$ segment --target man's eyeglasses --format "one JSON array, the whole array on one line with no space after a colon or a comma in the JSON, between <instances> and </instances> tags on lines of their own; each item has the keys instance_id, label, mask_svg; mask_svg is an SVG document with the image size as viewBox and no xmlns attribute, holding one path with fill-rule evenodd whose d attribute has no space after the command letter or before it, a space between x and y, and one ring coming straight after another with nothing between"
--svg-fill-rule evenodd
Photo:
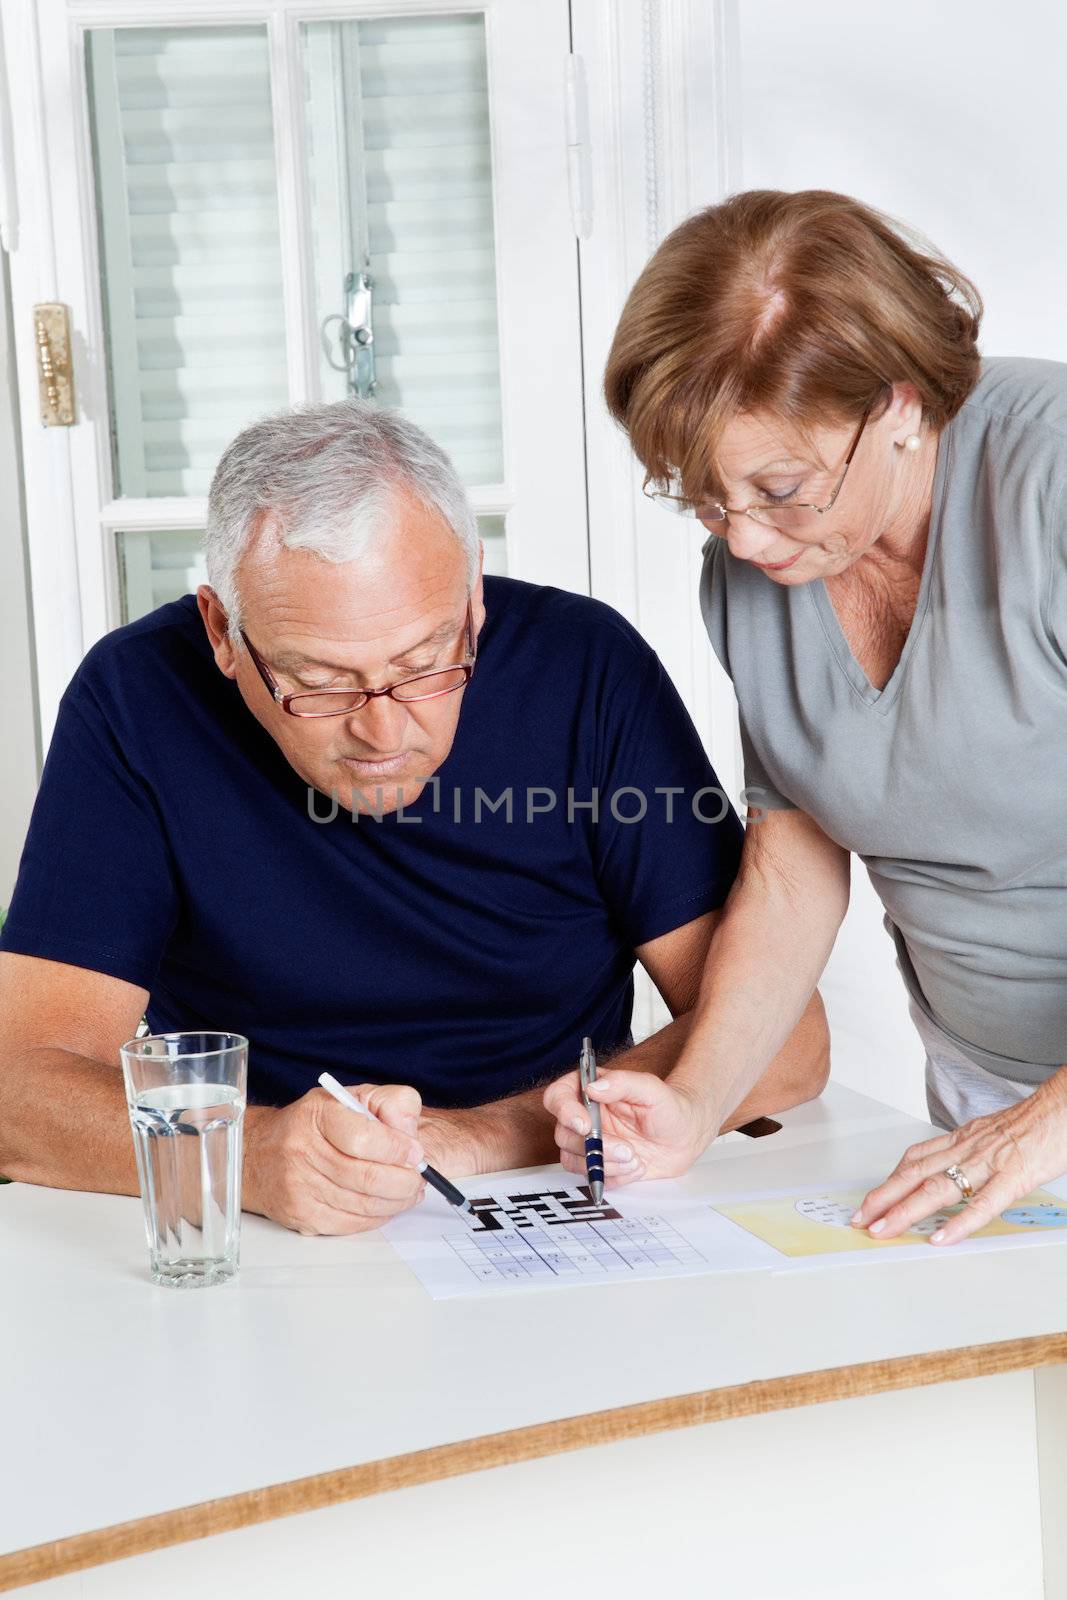
<instances>
[{"instance_id":1,"label":"man's eyeglasses","mask_svg":"<svg viewBox=\"0 0 1067 1600\"><path fill-rule=\"evenodd\" d=\"M822 517L832 509L839 495L871 410L869 406L864 413L850 445L840 477L827 503L823 506L807 503L755 503L739 508L729 508L720 501L711 499L694 503L682 496L669 493L644 490L646 497L671 503L677 511L694 515L701 522L719 532L729 516L747 516L761 525L772 526L782 531L802 525L813 515Z\"/></svg>"},{"instance_id":2,"label":"man's eyeglasses","mask_svg":"<svg viewBox=\"0 0 1067 1600\"><path fill-rule=\"evenodd\" d=\"M282 711L295 717L312 718L345 715L360 710L374 697L387 696L401 703L429 700L453 693L466 687L473 674L476 657L476 643L471 602L468 598L465 627L465 662L419 674L379 688L361 689L322 689L284 693L243 629L241 637L263 682Z\"/></svg>"}]
</instances>

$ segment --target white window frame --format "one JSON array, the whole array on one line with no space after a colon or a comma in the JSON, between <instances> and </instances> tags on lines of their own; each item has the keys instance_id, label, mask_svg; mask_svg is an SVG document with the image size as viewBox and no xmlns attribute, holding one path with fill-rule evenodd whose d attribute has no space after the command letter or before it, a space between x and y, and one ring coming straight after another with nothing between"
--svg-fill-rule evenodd
<instances>
[{"instance_id":1,"label":"white window frame","mask_svg":"<svg viewBox=\"0 0 1067 1600\"><path fill-rule=\"evenodd\" d=\"M585 397L592 591L628 617L660 653L714 758L719 778L735 803L741 787L740 751L733 688L712 653L696 604L704 533L641 494L641 473L624 436L608 415L602 393L603 370L626 295L658 243L684 217L740 187L740 135L736 113L737 0L572 0L574 50L584 58L589 89L595 225L580 245L586 387Z\"/></svg>"},{"instance_id":2,"label":"white window frame","mask_svg":"<svg viewBox=\"0 0 1067 1600\"><path fill-rule=\"evenodd\" d=\"M603 373L614 332L628 292L662 237L686 216L740 188L740 136L735 89L739 54L736 0L572 0L573 49L583 57L588 85L594 224L580 246L586 390L585 400L592 592L626 615L657 650L696 723L724 791L737 807L743 783L743 768L734 688L710 648L697 603L704 531L644 497L641 473L624 436L608 415L602 392ZM645 973L637 972L633 1032L643 1038L669 1021L665 1005Z\"/></svg>"},{"instance_id":3,"label":"white window frame","mask_svg":"<svg viewBox=\"0 0 1067 1600\"><path fill-rule=\"evenodd\" d=\"M303 143L305 137L298 30L303 22L379 16L485 13L489 64L505 479L471 492L477 514L507 516L509 570L524 578L587 591L589 569L581 427L582 385L577 277L568 206L563 89L569 27L565 0L516 5L516 0L348 0L165 0L5 0L5 26L11 97L22 243L11 259L20 403L25 430L24 465L43 742L47 745L61 693L89 645L118 623L114 533L202 527L203 501L114 498L108 424L109 406L84 48L85 30L115 26L266 25L270 52L290 401L299 402L315 391L317 353L312 336L313 276ZM63 300L70 307L79 415L95 425L39 430L35 359L28 307L43 300ZM558 63L558 114L533 130L523 121L524 65L551 50ZM547 218L557 257L548 273L529 243L528 215ZM509 371L530 372L534 363L552 375L554 404L548 410L524 383L509 382ZM547 438L545 451L513 448L516 440ZM564 261L574 274L573 293L563 291Z\"/></svg>"}]
</instances>

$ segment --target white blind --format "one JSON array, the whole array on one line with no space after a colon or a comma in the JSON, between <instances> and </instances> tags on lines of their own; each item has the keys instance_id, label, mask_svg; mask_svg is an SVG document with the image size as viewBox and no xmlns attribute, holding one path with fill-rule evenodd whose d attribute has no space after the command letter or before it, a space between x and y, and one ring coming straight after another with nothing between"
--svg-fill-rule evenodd
<instances>
[{"instance_id":1,"label":"white blind","mask_svg":"<svg viewBox=\"0 0 1067 1600\"><path fill-rule=\"evenodd\" d=\"M287 403L284 318L269 54L263 25L94 29L86 37L117 495L121 497L203 497L224 445L251 419ZM366 265L373 279L377 401L401 408L443 445L471 486L499 483L503 467L489 107L484 19L480 13L307 24L303 30L310 202L313 224L317 330L325 316L342 311L345 274ZM124 619L131 619L194 586L203 577L198 532L176 530L116 534L116 560ZM503 517L480 518L490 572L506 569ZM323 397L347 394L346 378L322 361Z\"/></svg>"},{"instance_id":2,"label":"white blind","mask_svg":"<svg viewBox=\"0 0 1067 1600\"><path fill-rule=\"evenodd\" d=\"M308 24L304 30L311 196L319 321L344 309L344 275L366 265L374 284L373 329L378 401L401 408L448 450L465 481L473 485L500 482L503 466L489 108L484 19L481 13ZM345 394L345 378L323 364L324 393Z\"/></svg>"},{"instance_id":3,"label":"white blind","mask_svg":"<svg viewBox=\"0 0 1067 1600\"><path fill-rule=\"evenodd\" d=\"M94 29L87 40L95 171L107 331L116 491L121 496L204 495L223 446L252 418L287 401L285 346L269 67L265 28L258 26Z\"/></svg>"},{"instance_id":4,"label":"white blind","mask_svg":"<svg viewBox=\"0 0 1067 1600\"><path fill-rule=\"evenodd\" d=\"M207 580L199 534L191 531L127 531L116 534L116 550L122 622L131 621L194 590Z\"/></svg>"},{"instance_id":5,"label":"white blind","mask_svg":"<svg viewBox=\"0 0 1067 1600\"><path fill-rule=\"evenodd\" d=\"M192 591L207 580L200 533L193 530L133 530L115 533L121 622L132 621L161 605ZM492 575L507 575L505 520L502 516L486 515L478 518L478 530L485 548L485 573Z\"/></svg>"}]
</instances>

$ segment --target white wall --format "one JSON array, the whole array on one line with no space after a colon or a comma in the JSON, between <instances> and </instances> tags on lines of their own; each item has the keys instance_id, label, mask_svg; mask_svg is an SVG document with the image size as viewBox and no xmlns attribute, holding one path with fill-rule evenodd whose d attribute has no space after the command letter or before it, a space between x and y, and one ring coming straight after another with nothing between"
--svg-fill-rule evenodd
<instances>
[{"instance_id":1,"label":"white wall","mask_svg":"<svg viewBox=\"0 0 1067 1600\"><path fill-rule=\"evenodd\" d=\"M989 354L1029 354L1067 361L1067 318L1063 306L1063 275L1067 252L1067 210L1062 206L1064 65L1067 60L1067 9L1049 0L937 0L883 0L863 7L837 0L740 0L743 188L829 188L853 194L918 227L975 280L988 305L982 346Z\"/></svg>"},{"instance_id":2,"label":"white wall","mask_svg":"<svg viewBox=\"0 0 1067 1600\"><path fill-rule=\"evenodd\" d=\"M825 188L851 193L918 228L975 280L986 301L983 348L987 354L1026 354L1067 361L1067 320L1063 292L1067 244L1067 211L1062 204L1064 63L1067 59L1067 9L1044 0L1017 0L1009 7L986 0L894 0L860 6L846 0L740 0L740 188ZM909 1020L878 905L861 864L853 865L853 903L823 984L834 1032L834 1075L851 1086L923 1117L922 1052Z\"/></svg>"},{"instance_id":3,"label":"white wall","mask_svg":"<svg viewBox=\"0 0 1067 1600\"><path fill-rule=\"evenodd\" d=\"M6 257L0 250L0 696L0 907L9 904L36 786L38 763L36 735L36 705L33 678L20 468L19 464L14 363Z\"/></svg>"}]
</instances>

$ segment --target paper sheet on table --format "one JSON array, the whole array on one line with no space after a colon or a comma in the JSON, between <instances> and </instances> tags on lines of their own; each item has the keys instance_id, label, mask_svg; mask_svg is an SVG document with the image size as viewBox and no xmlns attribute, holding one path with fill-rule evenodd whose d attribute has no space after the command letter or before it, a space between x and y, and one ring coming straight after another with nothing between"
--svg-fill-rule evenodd
<instances>
[{"instance_id":1,"label":"paper sheet on table","mask_svg":"<svg viewBox=\"0 0 1067 1600\"><path fill-rule=\"evenodd\" d=\"M924 1220L898 1238L883 1240L850 1226L850 1219L865 1194L882 1179L875 1177L847 1188L775 1190L707 1202L718 1215L775 1250L777 1270L830 1265L854 1265L859 1259L932 1259L940 1252L928 1244L929 1236L963 1205L952 1207ZM947 1248L953 1253L976 1253L1067 1241L1067 1182L1066 1178L1029 1194L967 1239Z\"/></svg>"},{"instance_id":2,"label":"paper sheet on table","mask_svg":"<svg viewBox=\"0 0 1067 1600\"><path fill-rule=\"evenodd\" d=\"M625 1281L755 1270L780 1272L890 1260L937 1259L942 1255L927 1239L949 1212L927 1220L898 1240L881 1241L848 1225L861 1197L885 1175L873 1175L848 1187L772 1190L721 1198L691 1195L672 1181L648 1182L609 1192L602 1206L593 1205L588 1190L557 1167L531 1171L479 1189L476 1179L465 1185L476 1215L470 1223L431 1190L422 1205L393 1219L382 1232L434 1299ZM969 1239L951 1247L952 1254L1067 1243L1067 1182L1064 1178L1025 1198Z\"/></svg>"},{"instance_id":3,"label":"paper sheet on table","mask_svg":"<svg viewBox=\"0 0 1067 1600\"><path fill-rule=\"evenodd\" d=\"M666 1180L636 1184L609 1193L600 1207L593 1205L588 1191L558 1167L526 1172L506 1182L479 1188L476 1178L465 1185L476 1215L470 1223L431 1191L420 1206L391 1220L382 1232L434 1299L528 1290L767 1268L780 1259L772 1248L712 1211L703 1199Z\"/></svg>"}]
</instances>

